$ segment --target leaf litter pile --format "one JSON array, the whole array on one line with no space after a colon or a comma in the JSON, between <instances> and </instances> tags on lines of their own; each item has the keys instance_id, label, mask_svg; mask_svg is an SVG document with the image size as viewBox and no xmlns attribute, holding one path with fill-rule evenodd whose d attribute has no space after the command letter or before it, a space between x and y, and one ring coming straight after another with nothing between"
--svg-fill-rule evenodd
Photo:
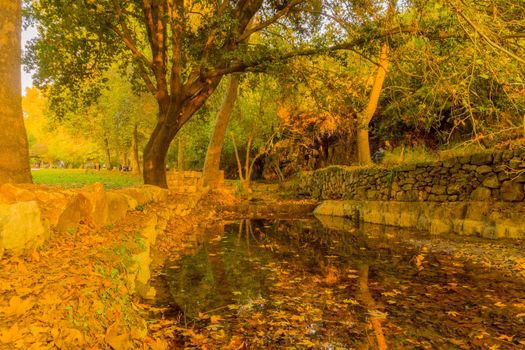
<instances>
[{"instance_id":1,"label":"leaf litter pile","mask_svg":"<svg viewBox=\"0 0 525 350\"><path fill-rule=\"evenodd\" d=\"M45 245L39 249L20 257L4 255L0 266L0 349L26 349L30 350L51 349L167 349L168 345L161 332L157 332L159 320L151 320L147 318L149 310L130 290L128 275L132 255L144 250L140 230L153 214L168 210L164 204L154 204L127 214L125 222L96 229L84 223L76 233L54 233Z\"/></svg>"},{"instance_id":2,"label":"leaf litter pile","mask_svg":"<svg viewBox=\"0 0 525 350\"><path fill-rule=\"evenodd\" d=\"M183 250L170 247L170 239L162 240L159 248L166 260L154 282L159 293L155 303L161 315L173 323L165 327L173 332L170 347L176 349L433 349L525 349L525 282L522 261L523 242L511 241L466 240L466 248L462 250L460 237L454 240L434 239L404 230L368 225L359 230L341 231L323 228L320 223L310 220L246 220L209 225L201 234L185 242Z\"/></svg>"}]
</instances>

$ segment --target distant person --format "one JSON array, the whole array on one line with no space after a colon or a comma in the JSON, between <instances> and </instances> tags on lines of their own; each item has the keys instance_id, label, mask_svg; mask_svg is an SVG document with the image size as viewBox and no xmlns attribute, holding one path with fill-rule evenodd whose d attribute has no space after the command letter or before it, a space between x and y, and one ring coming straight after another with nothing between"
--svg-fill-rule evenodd
<instances>
[{"instance_id":1,"label":"distant person","mask_svg":"<svg viewBox=\"0 0 525 350\"><path fill-rule=\"evenodd\" d=\"M381 147L373 154L372 158L373 162L377 164L381 163L385 155L385 150Z\"/></svg>"}]
</instances>

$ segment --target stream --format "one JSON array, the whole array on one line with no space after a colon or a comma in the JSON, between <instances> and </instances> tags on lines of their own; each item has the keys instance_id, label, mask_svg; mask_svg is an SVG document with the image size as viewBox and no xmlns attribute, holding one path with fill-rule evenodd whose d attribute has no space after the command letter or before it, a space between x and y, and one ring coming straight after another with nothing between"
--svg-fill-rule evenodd
<instances>
[{"instance_id":1,"label":"stream","mask_svg":"<svg viewBox=\"0 0 525 350\"><path fill-rule=\"evenodd\" d=\"M164 317L178 320L172 345L174 349L386 349L525 349L525 279L520 267L524 244L520 241L497 241L460 237L434 237L416 231L376 225L362 225L358 227L346 220L326 218L321 221L311 217L290 219L242 219L209 224L193 247L180 251L180 259L166 261L162 272L155 280L158 295L157 304L167 307ZM503 252L504 256L498 257L496 252Z\"/></svg>"}]
</instances>

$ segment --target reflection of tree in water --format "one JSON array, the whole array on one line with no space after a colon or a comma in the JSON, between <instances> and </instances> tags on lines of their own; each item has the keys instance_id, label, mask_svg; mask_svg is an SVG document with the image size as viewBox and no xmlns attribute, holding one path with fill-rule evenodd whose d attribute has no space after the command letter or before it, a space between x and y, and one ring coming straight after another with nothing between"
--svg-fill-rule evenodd
<instances>
[{"instance_id":1,"label":"reflection of tree in water","mask_svg":"<svg viewBox=\"0 0 525 350\"><path fill-rule=\"evenodd\" d=\"M251 255L251 245L255 243L251 224L248 220L239 224L229 225L226 234L224 224L215 225L206 230L205 235L209 238L198 249L195 255L185 256L177 263L179 267L175 269L167 268L167 282L173 299L182 309L188 317L195 317L200 312L207 312L233 304L260 297L266 290L268 272L259 269L261 265L267 262L270 254L263 254Z\"/></svg>"}]
</instances>

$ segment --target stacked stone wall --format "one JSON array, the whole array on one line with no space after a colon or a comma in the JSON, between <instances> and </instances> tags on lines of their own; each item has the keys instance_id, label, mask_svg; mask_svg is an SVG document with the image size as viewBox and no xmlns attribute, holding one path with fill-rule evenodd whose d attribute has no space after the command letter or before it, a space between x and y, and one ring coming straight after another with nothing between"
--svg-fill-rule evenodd
<instances>
[{"instance_id":1,"label":"stacked stone wall","mask_svg":"<svg viewBox=\"0 0 525 350\"><path fill-rule=\"evenodd\" d=\"M405 165L391 168L377 167L363 168L339 166L333 166L305 174L300 178L298 190L304 194L320 199L419 202L445 202L484 201L523 202L525 198L525 147L514 150L508 150L482 153L446 159L441 161Z\"/></svg>"}]
</instances>

